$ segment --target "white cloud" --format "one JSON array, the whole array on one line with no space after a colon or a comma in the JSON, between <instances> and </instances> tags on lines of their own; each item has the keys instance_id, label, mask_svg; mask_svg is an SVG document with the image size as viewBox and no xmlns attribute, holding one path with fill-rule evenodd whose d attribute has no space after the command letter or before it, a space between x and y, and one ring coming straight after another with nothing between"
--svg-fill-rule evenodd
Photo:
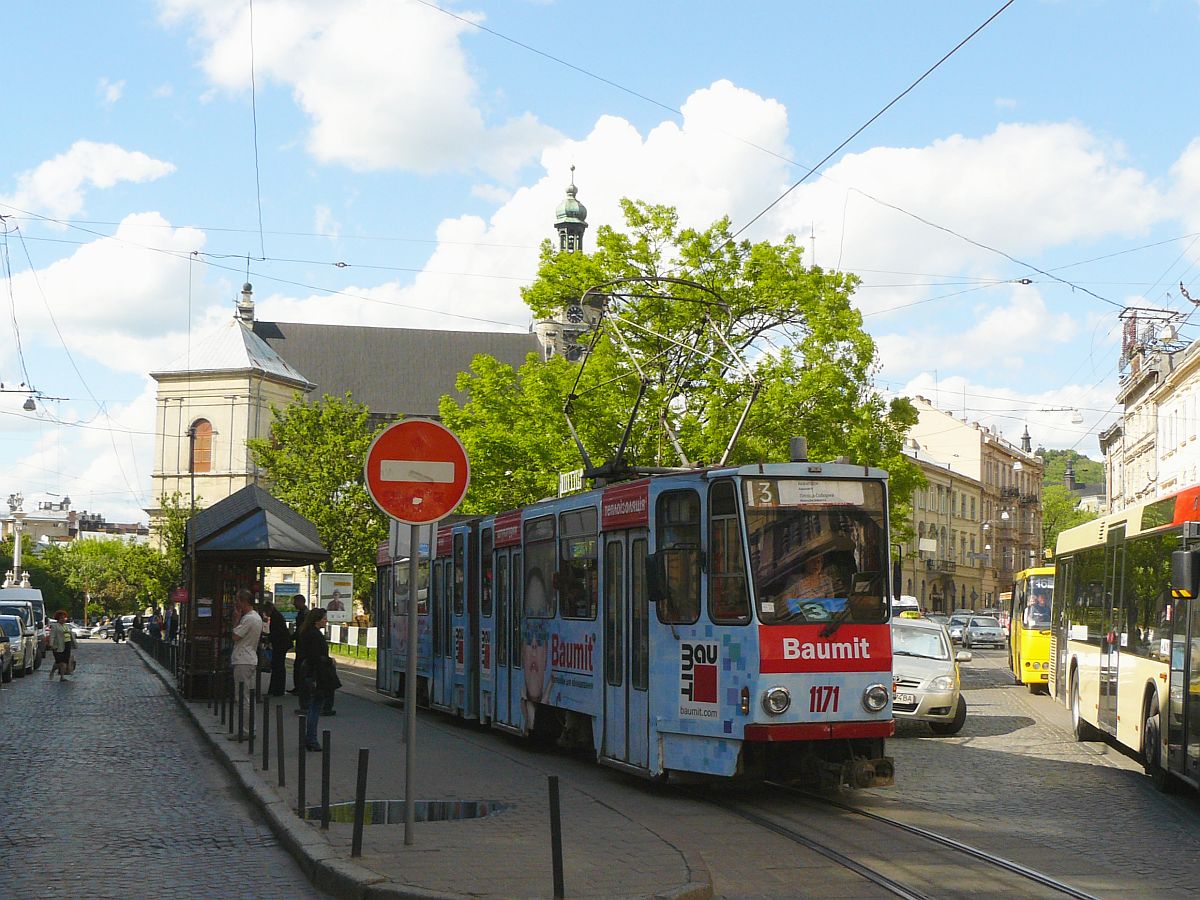
<instances>
[{"instance_id":1,"label":"white cloud","mask_svg":"<svg viewBox=\"0 0 1200 900\"><path fill-rule=\"evenodd\" d=\"M337 222L328 206L318 204L314 211L314 232L328 237L336 241L341 233L341 224Z\"/></svg>"},{"instance_id":2,"label":"white cloud","mask_svg":"<svg viewBox=\"0 0 1200 900\"><path fill-rule=\"evenodd\" d=\"M990 427L1018 446L1024 430L1028 428L1034 449L1042 446L1052 449L1074 448L1093 459L1100 457L1096 435L1115 418L1111 410L1116 378L1095 385L1071 384L1050 390L1023 392L1004 386L975 381L959 376L936 379L930 371L909 380L897 393L904 396L923 396L937 407L962 419ZM1073 421L1078 416L1083 422Z\"/></svg>"},{"instance_id":3,"label":"white cloud","mask_svg":"<svg viewBox=\"0 0 1200 900\"><path fill-rule=\"evenodd\" d=\"M23 211L59 218L69 217L84 209L84 187L109 188L120 182L138 183L156 180L174 172L175 166L137 151L128 151L114 144L78 140L69 150L17 176L17 188L14 194L0 199L5 204Z\"/></svg>"},{"instance_id":4,"label":"white cloud","mask_svg":"<svg viewBox=\"0 0 1200 900\"><path fill-rule=\"evenodd\" d=\"M1007 110L1015 109L1018 105L1017 99L1002 97L998 97L994 100L994 104L998 109Z\"/></svg>"},{"instance_id":5,"label":"white cloud","mask_svg":"<svg viewBox=\"0 0 1200 900\"><path fill-rule=\"evenodd\" d=\"M479 97L479 86L460 42L471 21L483 21L481 12L458 11L456 19L421 5L379 0L345 0L335 4L306 0L259 3L254 9L255 78L286 84L312 123L307 146L317 159L365 170L402 168L424 173L477 168L500 178L509 178L557 134L528 113L492 123ZM250 9L238 0L160 0L165 22L193 22L207 51L202 64L208 77L223 90L244 90L249 84Z\"/></svg>"},{"instance_id":6,"label":"white cloud","mask_svg":"<svg viewBox=\"0 0 1200 900\"><path fill-rule=\"evenodd\" d=\"M97 92L101 98L102 102L105 106L112 106L122 97L125 85L125 80L115 81L111 81L106 77L102 77L98 82Z\"/></svg>"},{"instance_id":7,"label":"white cloud","mask_svg":"<svg viewBox=\"0 0 1200 900\"><path fill-rule=\"evenodd\" d=\"M973 325L961 333L935 328L924 320L921 329L904 333L878 335L876 339L884 371L891 377L903 376L913 372L936 367L945 371L980 371L995 366L1003 366L1015 375L1023 368L1029 356L1034 364L1038 355L1052 352L1055 345L1070 345L1079 330L1072 315L1051 313L1035 286L1012 286L1010 299L1004 304L977 306Z\"/></svg>"}]
</instances>

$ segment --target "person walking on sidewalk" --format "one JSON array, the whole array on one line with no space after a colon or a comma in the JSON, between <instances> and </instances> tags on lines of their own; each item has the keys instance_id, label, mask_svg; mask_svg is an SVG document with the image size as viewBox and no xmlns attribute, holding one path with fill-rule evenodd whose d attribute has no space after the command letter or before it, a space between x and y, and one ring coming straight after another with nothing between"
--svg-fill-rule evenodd
<instances>
[{"instance_id":1,"label":"person walking on sidewalk","mask_svg":"<svg viewBox=\"0 0 1200 900\"><path fill-rule=\"evenodd\" d=\"M68 616L67 611L59 609L55 614L54 620L51 624L51 633L50 644L54 655L55 663L50 672L48 679L52 680L56 671L60 674L60 681L69 681L72 648L74 644L74 638L69 628L65 626Z\"/></svg>"},{"instance_id":2,"label":"person walking on sidewalk","mask_svg":"<svg viewBox=\"0 0 1200 900\"><path fill-rule=\"evenodd\" d=\"M286 687L286 653L292 648L293 640L282 615L271 601L265 601L263 607L268 616L269 641L271 650L271 673L268 694L272 696L284 696Z\"/></svg>"},{"instance_id":3,"label":"person walking on sidewalk","mask_svg":"<svg viewBox=\"0 0 1200 900\"><path fill-rule=\"evenodd\" d=\"M298 670L301 702L306 706L307 721L306 748L311 751L321 751L321 746L317 738L319 717L326 697L333 692L333 670L326 639L322 629L326 619L326 611L319 607L309 610L299 631L297 641Z\"/></svg>"},{"instance_id":4,"label":"person walking on sidewalk","mask_svg":"<svg viewBox=\"0 0 1200 900\"><path fill-rule=\"evenodd\" d=\"M244 693L247 699L254 686L258 660L258 646L263 630L263 622L258 613L254 610L252 593L246 589L240 589L236 594L234 625L232 632L234 642L231 657L235 693L239 684L245 684Z\"/></svg>"}]
</instances>

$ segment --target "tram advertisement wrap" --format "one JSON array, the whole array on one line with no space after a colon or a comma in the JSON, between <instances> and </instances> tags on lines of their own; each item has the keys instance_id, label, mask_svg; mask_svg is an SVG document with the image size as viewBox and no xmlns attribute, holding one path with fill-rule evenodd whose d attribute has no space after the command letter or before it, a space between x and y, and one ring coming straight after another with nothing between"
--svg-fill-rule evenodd
<instances>
[{"instance_id":1,"label":"tram advertisement wrap","mask_svg":"<svg viewBox=\"0 0 1200 900\"><path fill-rule=\"evenodd\" d=\"M524 686L523 700L547 703L557 707L595 715L598 705L595 678L597 635L584 623L526 619L524 631L525 644L523 651Z\"/></svg>"},{"instance_id":2,"label":"tram advertisement wrap","mask_svg":"<svg viewBox=\"0 0 1200 900\"><path fill-rule=\"evenodd\" d=\"M890 672L892 667L889 625L843 625L829 635L823 634L828 625L759 626L760 648L760 670L763 674L821 672Z\"/></svg>"},{"instance_id":3,"label":"tram advertisement wrap","mask_svg":"<svg viewBox=\"0 0 1200 900\"><path fill-rule=\"evenodd\" d=\"M683 641L680 645L680 693L679 714L681 718L712 720L719 718L719 691L720 645L713 641Z\"/></svg>"}]
</instances>

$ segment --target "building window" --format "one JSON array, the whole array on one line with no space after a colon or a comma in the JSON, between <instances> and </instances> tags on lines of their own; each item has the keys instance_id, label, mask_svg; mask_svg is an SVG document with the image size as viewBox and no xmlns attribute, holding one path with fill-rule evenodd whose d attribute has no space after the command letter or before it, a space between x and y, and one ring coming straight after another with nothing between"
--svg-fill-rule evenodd
<instances>
[{"instance_id":1,"label":"building window","mask_svg":"<svg viewBox=\"0 0 1200 900\"><path fill-rule=\"evenodd\" d=\"M211 471L212 463L212 445L213 429L211 423L204 419L198 419L191 425L192 455L192 466L190 471L197 473L206 473Z\"/></svg>"}]
</instances>

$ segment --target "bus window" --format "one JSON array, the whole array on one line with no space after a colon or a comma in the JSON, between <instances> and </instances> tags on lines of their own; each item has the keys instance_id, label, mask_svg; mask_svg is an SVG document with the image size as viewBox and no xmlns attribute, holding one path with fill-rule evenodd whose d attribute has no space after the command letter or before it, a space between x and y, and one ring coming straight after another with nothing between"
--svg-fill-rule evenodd
<instances>
[{"instance_id":1,"label":"bus window","mask_svg":"<svg viewBox=\"0 0 1200 900\"><path fill-rule=\"evenodd\" d=\"M559 519L560 539L560 553L559 572L557 581L562 618L595 620L597 612L597 511L594 507L563 512Z\"/></svg>"},{"instance_id":2,"label":"bus window","mask_svg":"<svg viewBox=\"0 0 1200 900\"><path fill-rule=\"evenodd\" d=\"M708 570L709 614L713 622L723 624L744 624L750 622L750 611L739 520L737 516L736 493L731 478L715 482L711 487L709 499L709 519L710 553Z\"/></svg>"},{"instance_id":3,"label":"bus window","mask_svg":"<svg viewBox=\"0 0 1200 900\"><path fill-rule=\"evenodd\" d=\"M1022 604L1021 623L1024 628L1041 629L1049 628L1051 620L1051 601L1054 583L1054 575L1030 575L1021 583L1020 602Z\"/></svg>"},{"instance_id":4,"label":"bus window","mask_svg":"<svg viewBox=\"0 0 1200 900\"><path fill-rule=\"evenodd\" d=\"M525 605L524 614L531 618L552 618L556 613L556 595L554 591L555 559L555 520L552 515L527 521L524 527L524 554L525 558L523 600Z\"/></svg>"},{"instance_id":5,"label":"bus window","mask_svg":"<svg viewBox=\"0 0 1200 900\"><path fill-rule=\"evenodd\" d=\"M662 597L656 605L659 620L666 624L694 624L700 617L700 506L698 493L692 490L678 490L663 493L658 498L656 510L656 556L660 574Z\"/></svg>"}]
</instances>

